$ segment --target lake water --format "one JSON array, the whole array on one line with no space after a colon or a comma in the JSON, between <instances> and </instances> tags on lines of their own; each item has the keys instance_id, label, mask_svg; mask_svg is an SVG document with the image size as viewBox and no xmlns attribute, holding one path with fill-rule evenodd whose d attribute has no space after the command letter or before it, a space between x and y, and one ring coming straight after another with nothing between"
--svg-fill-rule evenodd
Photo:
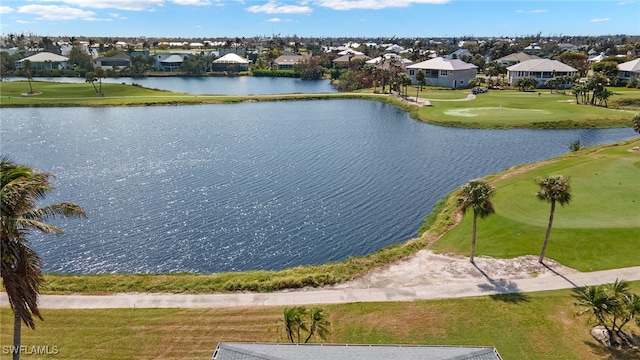
<instances>
[{"instance_id":1,"label":"lake water","mask_svg":"<svg viewBox=\"0 0 640 360\"><path fill-rule=\"evenodd\" d=\"M148 88L195 94L253 95L299 93L315 93L338 92L331 84L329 80L303 80L296 78L257 77L249 76L240 76L238 77L157 77L135 78L126 77L118 78L103 78L102 83L113 83L136 84ZM34 78L38 81L85 83L85 79L76 77L51 77L47 78ZM23 78L12 78L9 80L26 80Z\"/></svg>"},{"instance_id":2,"label":"lake water","mask_svg":"<svg viewBox=\"0 0 640 360\"><path fill-rule=\"evenodd\" d=\"M442 196L470 180L518 164L542 160L567 152L570 142L579 139L584 147L636 137L632 129L578 130L473 130L438 127L414 121L404 112L384 103L353 100L333 100L215 105L94 108L44 108L2 109L1 137L3 155L56 175L57 189L47 197L47 203L71 200L85 207L89 219L56 221L68 232L62 236L32 236L33 245L42 256L46 272L91 273L128 272L212 272L257 269L279 269L296 265L322 263L370 253L390 244L401 243L415 236L423 219Z\"/></svg>"}]
</instances>

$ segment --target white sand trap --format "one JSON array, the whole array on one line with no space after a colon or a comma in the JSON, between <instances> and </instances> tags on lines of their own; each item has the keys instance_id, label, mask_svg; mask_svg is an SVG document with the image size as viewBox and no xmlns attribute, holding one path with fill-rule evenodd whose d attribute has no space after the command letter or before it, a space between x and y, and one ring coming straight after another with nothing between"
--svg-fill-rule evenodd
<instances>
[{"instance_id":1,"label":"white sand trap","mask_svg":"<svg viewBox=\"0 0 640 360\"><path fill-rule=\"evenodd\" d=\"M499 114L503 116L507 115L520 116L527 113L539 115L544 114L550 114L550 112L544 110L536 109L521 109L502 107L477 107L473 108L468 108L454 109L445 111L445 115L464 117L490 116Z\"/></svg>"}]
</instances>

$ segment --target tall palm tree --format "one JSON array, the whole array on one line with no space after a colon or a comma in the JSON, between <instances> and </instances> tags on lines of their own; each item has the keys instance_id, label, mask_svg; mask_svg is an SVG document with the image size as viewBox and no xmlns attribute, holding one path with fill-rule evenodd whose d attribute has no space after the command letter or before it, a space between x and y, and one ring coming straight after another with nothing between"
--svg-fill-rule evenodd
<instances>
[{"instance_id":1,"label":"tall palm tree","mask_svg":"<svg viewBox=\"0 0 640 360\"><path fill-rule=\"evenodd\" d=\"M536 193L536 197L551 204L549 220L544 242L539 258L539 262L543 263L544 258L550 235L553 222L556 203L558 203L563 206L567 204L571 201L571 188L569 182L569 178L565 178L561 175L553 175L535 180L540 189Z\"/></svg>"},{"instance_id":2,"label":"tall palm tree","mask_svg":"<svg viewBox=\"0 0 640 360\"><path fill-rule=\"evenodd\" d=\"M491 199L495 192L495 190L493 186L481 180L473 180L461 188L458 195L458 203L464 215L469 208L472 208L474 213L473 220L472 237L470 262L474 263L475 248L476 240L477 218L479 217L484 218L496 212Z\"/></svg>"},{"instance_id":3,"label":"tall palm tree","mask_svg":"<svg viewBox=\"0 0 640 360\"><path fill-rule=\"evenodd\" d=\"M33 229L46 234L60 234L64 230L44 222L58 216L68 217L85 216L84 210L78 205L67 202L40 207L36 204L43 199L49 191L55 188L49 180L53 175L49 173L40 173L27 166L15 163L2 156L0 160L0 177L1 187L0 191L1 221L0 233L2 258L0 272L10 305L14 313L14 349L19 349L21 341L21 325L23 321L30 328L35 329L34 315L42 320L37 301L40 287L44 281L41 269L42 265L41 259L31 247L26 238ZM13 359L19 359L20 351L13 351Z\"/></svg>"},{"instance_id":4,"label":"tall palm tree","mask_svg":"<svg viewBox=\"0 0 640 360\"><path fill-rule=\"evenodd\" d=\"M32 64L30 60L23 60L23 62L22 67L24 76L27 78L30 87L30 91L29 94L33 94L32 81L33 79L30 70L32 66Z\"/></svg>"}]
</instances>

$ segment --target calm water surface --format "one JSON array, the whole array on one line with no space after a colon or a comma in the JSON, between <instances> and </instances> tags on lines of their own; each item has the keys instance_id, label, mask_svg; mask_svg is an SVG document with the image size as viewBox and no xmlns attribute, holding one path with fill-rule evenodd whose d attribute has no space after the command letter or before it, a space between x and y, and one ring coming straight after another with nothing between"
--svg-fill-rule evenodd
<instances>
[{"instance_id":1,"label":"calm water surface","mask_svg":"<svg viewBox=\"0 0 640 360\"><path fill-rule=\"evenodd\" d=\"M370 253L390 244L403 242L415 236L422 221L437 200L464 182L518 164L541 160L567 152L571 141L578 140L586 147L635 137L632 129L587 130L468 130L432 126L411 120L406 113L383 103L349 100L187 106L91 108L55 108L3 109L1 126L2 154L56 175L57 189L47 198L47 202L70 200L85 206L89 219L58 222L68 232L62 236L33 237L33 244L45 261L45 271L77 273L206 271L210 272L256 269L280 269L294 265L322 263Z\"/></svg>"}]
</instances>

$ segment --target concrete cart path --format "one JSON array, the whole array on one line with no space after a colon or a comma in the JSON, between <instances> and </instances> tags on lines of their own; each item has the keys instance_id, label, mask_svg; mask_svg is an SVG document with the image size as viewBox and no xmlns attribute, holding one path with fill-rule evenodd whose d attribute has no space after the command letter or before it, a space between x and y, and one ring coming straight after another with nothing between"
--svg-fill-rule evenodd
<instances>
[{"instance_id":1,"label":"concrete cart path","mask_svg":"<svg viewBox=\"0 0 640 360\"><path fill-rule=\"evenodd\" d=\"M561 289L590 285L609 283L618 279L630 281L640 280L640 266L634 267L602 271L516 280L507 280L486 278L482 281L454 284L419 286L400 288L373 288L315 289L270 293L192 294L166 294L132 293L99 296L95 295L40 295L40 308L57 309L135 308L212 308L266 306L281 306L365 302L408 301L427 299L455 298ZM0 306L8 307L9 303L5 293L0 298Z\"/></svg>"}]
</instances>

